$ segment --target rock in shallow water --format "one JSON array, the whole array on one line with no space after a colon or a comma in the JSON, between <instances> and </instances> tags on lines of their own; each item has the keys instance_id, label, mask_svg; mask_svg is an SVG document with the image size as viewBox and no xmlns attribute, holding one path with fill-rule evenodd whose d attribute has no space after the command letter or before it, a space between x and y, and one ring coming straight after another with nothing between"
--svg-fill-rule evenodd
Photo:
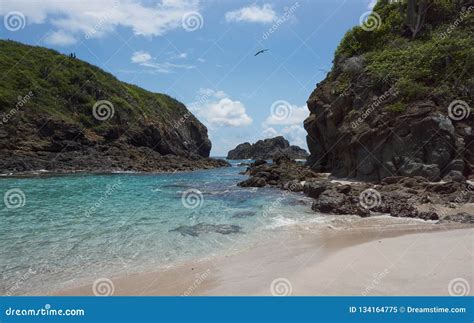
<instances>
[{"instance_id":1,"label":"rock in shallow water","mask_svg":"<svg viewBox=\"0 0 474 323\"><path fill-rule=\"evenodd\" d=\"M234 233L238 233L242 232L242 228L238 225L220 224L217 225L204 223L199 223L192 226L181 226L177 228L169 231L172 232L176 231L180 233L184 236L191 236L196 237L202 234L212 233L212 232L221 234L225 235Z\"/></svg>"},{"instance_id":2,"label":"rock in shallow water","mask_svg":"<svg viewBox=\"0 0 474 323\"><path fill-rule=\"evenodd\" d=\"M238 184L238 185L242 187L263 187L267 185L266 181L264 178L256 177L252 177Z\"/></svg>"},{"instance_id":3,"label":"rock in shallow water","mask_svg":"<svg viewBox=\"0 0 474 323\"><path fill-rule=\"evenodd\" d=\"M255 216L256 213L252 211L241 211L234 213L232 216L232 218L244 218L248 217Z\"/></svg>"}]
</instances>

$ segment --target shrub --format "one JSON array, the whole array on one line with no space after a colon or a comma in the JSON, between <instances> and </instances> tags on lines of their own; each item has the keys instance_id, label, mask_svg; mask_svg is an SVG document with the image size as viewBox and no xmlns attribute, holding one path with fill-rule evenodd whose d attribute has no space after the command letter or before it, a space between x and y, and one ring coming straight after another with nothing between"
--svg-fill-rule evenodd
<instances>
[{"instance_id":1,"label":"shrub","mask_svg":"<svg viewBox=\"0 0 474 323\"><path fill-rule=\"evenodd\" d=\"M397 113L400 113L405 112L406 108L406 105L400 102L396 102L396 103L391 104L385 107L385 110Z\"/></svg>"}]
</instances>

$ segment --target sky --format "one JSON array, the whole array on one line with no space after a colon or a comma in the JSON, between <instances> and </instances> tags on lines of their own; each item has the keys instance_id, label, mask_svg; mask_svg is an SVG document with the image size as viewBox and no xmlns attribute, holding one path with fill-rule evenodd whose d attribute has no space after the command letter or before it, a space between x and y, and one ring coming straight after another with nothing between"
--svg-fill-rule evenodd
<instances>
[{"instance_id":1,"label":"sky","mask_svg":"<svg viewBox=\"0 0 474 323\"><path fill-rule=\"evenodd\" d=\"M360 19L374 6L374 0L282 0L276 1L216 0L79 0L0 0L0 14L3 23L0 27L0 38L51 48L67 54L74 52L77 58L98 66L123 81L137 85L151 91L168 94L182 102L207 126L213 146L210 156L224 156L238 144L282 135L292 143L307 149L303 121L309 114L306 101L318 82L324 79L331 67L335 49L347 30L360 23ZM254 57L261 48L269 50Z\"/></svg>"}]
</instances>

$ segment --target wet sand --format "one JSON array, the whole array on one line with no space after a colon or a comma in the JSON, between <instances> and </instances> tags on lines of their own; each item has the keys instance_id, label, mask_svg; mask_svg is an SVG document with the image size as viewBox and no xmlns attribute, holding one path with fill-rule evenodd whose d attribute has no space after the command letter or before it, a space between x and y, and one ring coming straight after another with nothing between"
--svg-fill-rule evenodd
<instances>
[{"instance_id":1,"label":"wet sand","mask_svg":"<svg viewBox=\"0 0 474 323\"><path fill-rule=\"evenodd\" d=\"M383 217L361 219L338 217L328 224L288 226L275 231L274 237L268 241L231 255L181 264L166 270L130 275L123 277L109 277L113 284L113 295L323 295L449 295L448 285L455 279L468 287L474 286L474 227L457 224L435 224L422 221ZM55 295L94 295L93 282L100 277L93 277L90 284L56 292ZM474 288L469 288L472 296Z\"/></svg>"}]
</instances>

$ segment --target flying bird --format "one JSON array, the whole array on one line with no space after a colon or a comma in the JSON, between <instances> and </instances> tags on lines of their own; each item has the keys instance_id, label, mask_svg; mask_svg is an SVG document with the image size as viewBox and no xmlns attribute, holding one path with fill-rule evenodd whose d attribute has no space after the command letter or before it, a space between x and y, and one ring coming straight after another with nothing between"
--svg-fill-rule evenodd
<instances>
[{"instance_id":1,"label":"flying bird","mask_svg":"<svg viewBox=\"0 0 474 323\"><path fill-rule=\"evenodd\" d=\"M259 51L253 56L256 56L265 52L269 50L270 49L263 49Z\"/></svg>"}]
</instances>

